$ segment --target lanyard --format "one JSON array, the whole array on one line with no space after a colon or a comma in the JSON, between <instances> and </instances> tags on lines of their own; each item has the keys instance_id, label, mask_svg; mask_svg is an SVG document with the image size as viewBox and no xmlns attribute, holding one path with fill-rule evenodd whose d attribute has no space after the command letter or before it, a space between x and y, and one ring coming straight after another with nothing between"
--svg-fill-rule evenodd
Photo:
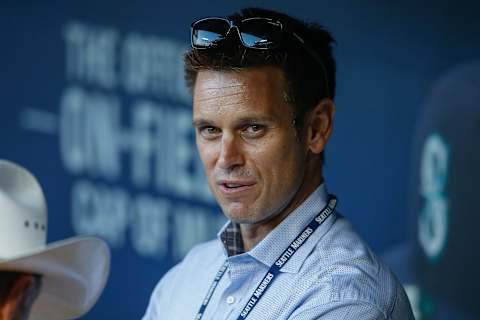
<instances>
[{"instance_id":1,"label":"lanyard","mask_svg":"<svg viewBox=\"0 0 480 320\"><path fill-rule=\"evenodd\" d=\"M313 233L331 214L335 209L337 202L337 197L330 195L326 206L322 210L299 234L295 239L280 256L270 268L263 278L259 285L258 285L237 319L238 320L246 319L249 314L254 308L260 299L276 278L282 268ZM227 269L227 262L225 262L217 273L213 282L209 289L195 318L195 320L200 320L202 317L218 284L225 273Z\"/></svg>"}]
</instances>

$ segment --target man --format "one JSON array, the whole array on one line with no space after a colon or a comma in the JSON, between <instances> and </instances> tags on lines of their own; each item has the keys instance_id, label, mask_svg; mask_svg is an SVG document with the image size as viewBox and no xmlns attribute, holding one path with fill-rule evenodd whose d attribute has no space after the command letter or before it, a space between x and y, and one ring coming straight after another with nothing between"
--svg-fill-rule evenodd
<instances>
[{"instance_id":1,"label":"man","mask_svg":"<svg viewBox=\"0 0 480 320\"><path fill-rule=\"evenodd\" d=\"M341 319L413 319L409 304L403 289L391 272L378 260L345 219L335 212L336 198L327 194L322 172L323 152L331 134L335 110L333 100L335 89L335 64L331 51L333 37L319 25L304 23L285 15L263 9L249 8L226 18L208 18L199 20L192 25L192 50L186 54L186 78L193 91L193 121L196 132L196 142L212 192L229 221L219 233L219 239L194 247L181 263L168 272L155 289L144 319Z\"/></svg>"},{"instance_id":2,"label":"man","mask_svg":"<svg viewBox=\"0 0 480 320\"><path fill-rule=\"evenodd\" d=\"M77 318L85 313L94 305L101 293L108 277L110 262L110 250L103 240L92 237L80 237L68 239L46 245L47 215L45 200L41 187L31 173L16 164L0 159L0 320L63 320Z\"/></svg>"}]
</instances>

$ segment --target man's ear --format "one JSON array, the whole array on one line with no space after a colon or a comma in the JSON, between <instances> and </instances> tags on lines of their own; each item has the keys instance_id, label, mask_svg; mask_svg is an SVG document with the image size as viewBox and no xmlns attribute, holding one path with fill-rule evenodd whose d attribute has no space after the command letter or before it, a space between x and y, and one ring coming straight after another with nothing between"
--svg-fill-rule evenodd
<instances>
[{"instance_id":1,"label":"man's ear","mask_svg":"<svg viewBox=\"0 0 480 320\"><path fill-rule=\"evenodd\" d=\"M305 123L307 128L306 145L309 151L315 154L320 154L324 150L332 132L335 113L335 106L332 100L328 98L324 98L311 110L308 112Z\"/></svg>"}]
</instances>

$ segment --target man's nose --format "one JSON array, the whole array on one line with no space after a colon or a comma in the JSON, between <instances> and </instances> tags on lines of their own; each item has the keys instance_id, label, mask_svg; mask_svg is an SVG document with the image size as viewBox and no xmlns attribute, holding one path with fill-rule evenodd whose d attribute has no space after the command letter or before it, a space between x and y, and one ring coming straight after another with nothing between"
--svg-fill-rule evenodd
<instances>
[{"instance_id":1,"label":"man's nose","mask_svg":"<svg viewBox=\"0 0 480 320\"><path fill-rule=\"evenodd\" d=\"M226 133L222 136L220 153L218 161L218 165L223 169L232 169L237 166L241 166L244 164L244 160L243 153L241 148L241 144L238 138L233 134Z\"/></svg>"}]
</instances>

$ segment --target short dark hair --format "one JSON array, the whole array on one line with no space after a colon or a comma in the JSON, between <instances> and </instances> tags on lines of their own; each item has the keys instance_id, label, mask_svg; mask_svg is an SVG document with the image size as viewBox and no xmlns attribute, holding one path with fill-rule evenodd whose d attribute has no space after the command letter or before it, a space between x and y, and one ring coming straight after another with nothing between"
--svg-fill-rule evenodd
<instances>
[{"instance_id":1,"label":"short dark hair","mask_svg":"<svg viewBox=\"0 0 480 320\"><path fill-rule=\"evenodd\" d=\"M292 104L295 108L297 125L301 125L303 117L308 110L318 104L321 99L327 97L333 99L335 95L335 78L336 64L332 54L332 45L336 42L331 34L321 25L314 23L307 23L281 13L265 9L249 7L227 17L231 21L239 21L246 18L257 17L270 18L281 22L284 27L300 36L318 55L323 63L323 68L319 63L302 45L293 35L285 33L282 43L279 47L271 50L256 50L243 47L237 39L226 39L221 46L206 50L200 50L192 49L185 54L185 75L187 86L193 90L198 72L202 70L216 70L220 71L237 70L266 66L277 66L283 70L286 80L285 94L287 102Z\"/></svg>"}]
</instances>

